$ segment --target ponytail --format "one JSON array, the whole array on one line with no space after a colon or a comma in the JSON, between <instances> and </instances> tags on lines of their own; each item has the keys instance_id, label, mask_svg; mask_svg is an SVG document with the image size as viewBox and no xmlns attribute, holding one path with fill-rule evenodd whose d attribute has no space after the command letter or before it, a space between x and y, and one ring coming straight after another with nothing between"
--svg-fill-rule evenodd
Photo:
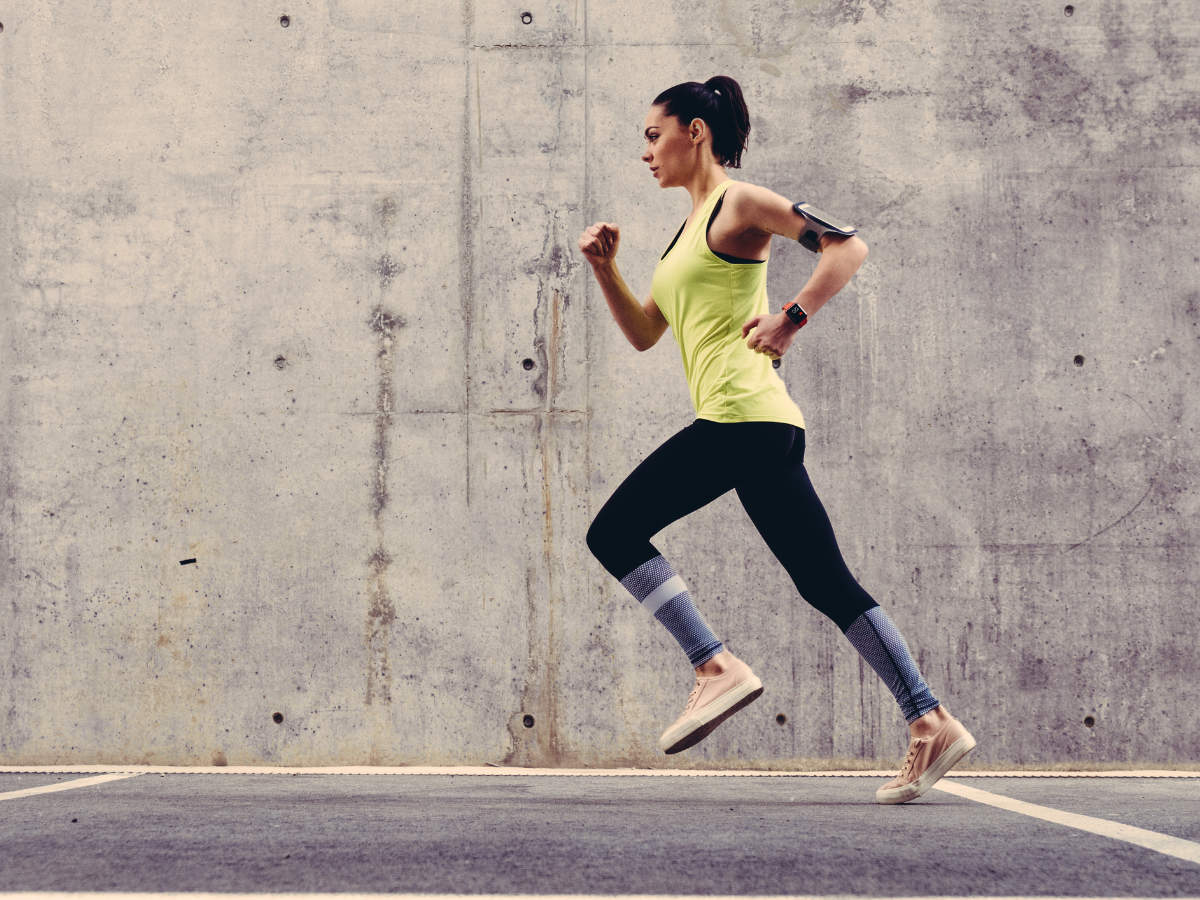
<instances>
[{"instance_id":1,"label":"ponytail","mask_svg":"<svg viewBox=\"0 0 1200 900\"><path fill-rule=\"evenodd\" d=\"M713 137L713 154L721 165L740 169L742 155L750 129L749 115L740 86L732 77L717 75L702 84L695 82L685 82L668 89L657 96L652 105L664 107L665 114L674 116L685 126L698 117L707 123Z\"/></svg>"}]
</instances>

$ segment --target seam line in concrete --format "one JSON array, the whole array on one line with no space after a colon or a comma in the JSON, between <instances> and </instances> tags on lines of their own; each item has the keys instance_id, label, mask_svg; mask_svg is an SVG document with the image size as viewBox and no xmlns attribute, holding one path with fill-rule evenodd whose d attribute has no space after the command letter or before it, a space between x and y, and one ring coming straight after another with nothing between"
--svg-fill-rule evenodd
<instances>
[{"instance_id":1,"label":"seam line in concrete","mask_svg":"<svg viewBox=\"0 0 1200 900\"><path fill-rule=\"evenodd\" d=\"M79 788L135 777L141 773L133 772L123 773L113 773L51 784L38 787L0 793L0 801Z\"/></svg>"},{"instance_id":2,"label":"seam line in concrete","mask_svg":"<svg viewBox=\"0 0 1200 900\"><path fill-rule=\"evenodd\" d=\"M1200 865L1200 843L1105 819L1068 812L1011 798L947 780L944 780L933 786L942 791L977 802L1045 821L1133 844L1160 853Z\"/></svg>"}]
</instances>

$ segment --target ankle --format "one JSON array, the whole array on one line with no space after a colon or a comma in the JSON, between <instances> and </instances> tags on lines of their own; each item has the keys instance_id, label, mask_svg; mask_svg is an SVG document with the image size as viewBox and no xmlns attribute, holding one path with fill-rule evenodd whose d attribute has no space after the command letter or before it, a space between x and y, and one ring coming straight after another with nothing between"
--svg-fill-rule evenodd
<instances>
[{"instance_id":1,"label":"ankle","mask_svg":"<svg viewBox=\"0 0 1200 900\"><path fill-rule=\"evenodd\" d=\"M948 721L952 718L948 711L940 705L909 724L911 737L920 738L928 737L935 733Z\"/></svg>"},{"instance_id":2,"label":"ankle","mask_svg":"<svg viewBox=\"0 0 1200 900\"><path fill-rule=\"evenodd\" d=\"M700 665L695 670L698 675L706 677L723 674L728 669L728 651L722 651Z\"/></svg>"}]
</instances>

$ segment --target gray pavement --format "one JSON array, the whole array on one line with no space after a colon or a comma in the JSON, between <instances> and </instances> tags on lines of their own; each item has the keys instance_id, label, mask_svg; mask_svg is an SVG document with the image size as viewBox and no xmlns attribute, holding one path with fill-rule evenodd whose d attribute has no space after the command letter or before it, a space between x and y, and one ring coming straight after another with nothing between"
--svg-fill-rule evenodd
<instances>
[{"instance_id":1,"label":"gray pavement","mask_svg":"<svg viewBox=\"0 0 1200 900\"><path fill-rule=\"evenodd\" d=\"M143 775L101 785L0 801L0 891L332 892L670 894L1200 896L1200 866L1115 840L1032 819L936 791L909 805L882 808L872 801L877 778L821 777L653 778L649 777L233 775ZM964 778L956 780L1003 795L1196 840L1200 837L1200 779ZM69 780L80 776L1 774L0 793Z\"/></svg>"}]
</instances>

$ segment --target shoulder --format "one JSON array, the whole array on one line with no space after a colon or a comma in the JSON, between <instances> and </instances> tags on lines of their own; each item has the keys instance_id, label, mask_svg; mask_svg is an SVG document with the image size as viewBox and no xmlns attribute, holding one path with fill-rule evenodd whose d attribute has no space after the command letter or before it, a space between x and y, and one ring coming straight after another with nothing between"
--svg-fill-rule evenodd
<instances>
[{"instance_id":1,"label":"shoulder","mask_svg":"<svg viewBox=\"0 0 1200 900\"><path fill-rule=\"evenodd\" d=\"M725 204L741 229L755 231L766 234L778 234L793 238L799 233L799 220L793 209L792 201L765 187L742 181L734 181L725 192Z\"/></svg>"}]
</instances>

